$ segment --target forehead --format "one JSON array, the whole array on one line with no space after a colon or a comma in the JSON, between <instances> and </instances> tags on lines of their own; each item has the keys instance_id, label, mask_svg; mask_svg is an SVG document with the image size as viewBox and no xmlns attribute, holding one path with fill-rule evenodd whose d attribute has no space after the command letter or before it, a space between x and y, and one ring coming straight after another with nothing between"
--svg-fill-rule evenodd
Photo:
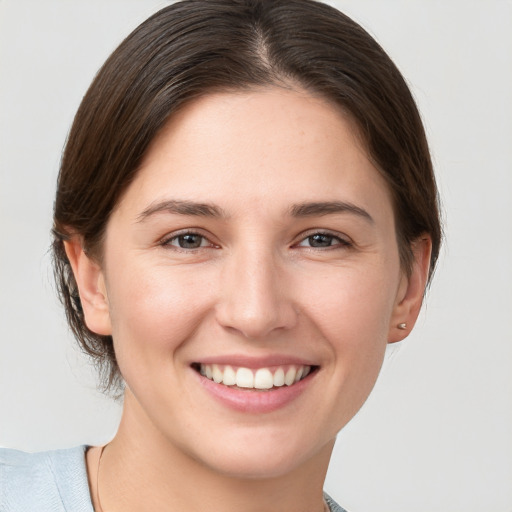
<instances>
[{"instance_id":1,"label":"forehead","mask_svg":"<svg viewBox=\"0 0 512 512\"><path fill-rule=\"evenodd\" d=\"M224 209L265 208L287 202L337 200L347 196L354 196L365 204L390 199L385 182L368 158L355 125L339 107L328 101L299 90L269 88L251 91L212 94L191 102L174 115L152 143L145 157L135 180L124 197L142 208L150 202L165 199L169 194L181 199L219 203Z\"/></svg>"}]
</instances>

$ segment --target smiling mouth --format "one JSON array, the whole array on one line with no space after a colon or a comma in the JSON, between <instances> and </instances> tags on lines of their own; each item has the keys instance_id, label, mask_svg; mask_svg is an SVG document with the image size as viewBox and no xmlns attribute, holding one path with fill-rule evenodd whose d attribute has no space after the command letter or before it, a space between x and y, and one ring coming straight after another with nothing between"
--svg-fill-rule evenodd
<instances>
[{"instance_id":1,"label":"smiling mouth","mask_svg":"<svg viewBox=\"0 0 512 512\"><path fill-rule=\"evenodd\" d=\"M230 387L246 390L269 390L291 386L304 379L318 369L318 366L302 365L288 365L273 367L266 367L254 369L242 367L236 367L229 365L193 363L192 368L210 381Z\"/></svg>"}]
</instances>

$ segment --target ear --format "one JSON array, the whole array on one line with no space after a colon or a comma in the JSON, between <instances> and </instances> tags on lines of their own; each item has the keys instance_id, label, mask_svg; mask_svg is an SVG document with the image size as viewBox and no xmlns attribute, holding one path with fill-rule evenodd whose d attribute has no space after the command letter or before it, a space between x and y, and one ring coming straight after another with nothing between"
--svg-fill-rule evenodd
<instances>
[{"instance_id":1,"label":"ear","mask_svg":"<svg viewBox=\"0 0 512 512\"><path fill-rule=\"evenodd\" d=\"M429 272L432 243L430 236L424 235L417 239L412 245L413 257L414 259L410 276L403 274L400 284L395 305L393 309L389 331L388 338L389 343L401 341L410 333L418 317L422 303Z\"/></svg>"},{"instance_id":2,"label":"ear","mask_svg":"<svg viewBox=\"0 0 512 512\"><path fill-rule=\"evenodd\" d=\"M99 264L87 255L84 251L81 238L75 236L69 241L64 242L66 254L71 265L78 288L85 321L88 328L95 333L101 335L111 335L112 332L111 327L109 305L103 272Z\"/></svg>"}]
</instances>

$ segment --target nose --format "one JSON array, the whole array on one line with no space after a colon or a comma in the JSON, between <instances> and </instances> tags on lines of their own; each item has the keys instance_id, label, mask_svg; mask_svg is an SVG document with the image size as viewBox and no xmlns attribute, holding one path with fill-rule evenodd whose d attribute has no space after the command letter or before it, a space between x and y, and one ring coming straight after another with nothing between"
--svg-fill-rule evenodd
<instances>
[{"instance_id":1,"label":"nose","mask_svg":"<svg viewBox=\"0 0 512 512\"><path fill-rule=\"evenodd\" d=\"M232 257L229 263L225 265L221 285L221 298L217 304L216 313L217 321L225 328L236 331L245 337L251 339L260 339L279 331L292 328L296 325L298 316L291 297L291 290L287 283L284 270L279 268L273 256L262 252L258 254L250 251L246 251Z\"/></svg>"}]
</instances>

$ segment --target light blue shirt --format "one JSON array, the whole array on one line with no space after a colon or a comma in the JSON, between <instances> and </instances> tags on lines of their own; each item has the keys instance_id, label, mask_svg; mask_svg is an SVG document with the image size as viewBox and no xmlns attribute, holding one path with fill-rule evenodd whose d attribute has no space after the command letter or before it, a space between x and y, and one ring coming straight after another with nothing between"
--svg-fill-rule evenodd
<instances>
[{"instance_id":1,"label":"light blue shirt","mask_svg":"<svg viewBox=\"0 0 512 512\"><path fill-rule=\"evenodd\" d=\"M50 451L31 454L15 450L5 449L0 449L0 512L94 512L90 495L85 458L86 445L69 449ZM324 495L331 512L346 512L329 497Z\"/></svg>"},{"instance_id":2,"label":"light blue shirt","mask_svg":"<svg viewBox=\"0 0 512 512\"><path fill-rule=\"evenodd\" d=\"M88 482L85 460L85 446L80 446L75 448L30 454L20 451L5 449L0 449L0 512L93 512Z\"/></svg>"}]
</instances>

